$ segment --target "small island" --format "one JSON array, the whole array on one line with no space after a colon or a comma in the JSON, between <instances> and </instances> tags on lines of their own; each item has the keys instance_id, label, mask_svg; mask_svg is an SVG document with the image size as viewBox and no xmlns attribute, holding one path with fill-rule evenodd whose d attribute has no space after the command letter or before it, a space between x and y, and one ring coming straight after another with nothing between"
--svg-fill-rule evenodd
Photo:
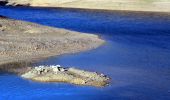
<instances>
[{"instance_id":1,"label":"small island","mask_svg":"<svg viewBox=\"0 0 170 100\"><path fill-rule=\"evenodd\" d=\"M95 72L91 72L78 69L72 67L68 68L61 67L60 65L53 65L49 66L40 66L32 68L27 72L21 75L21 77L35 81L44 82L62 82L74 84L79 85L86 85L100 87L108 85L109 81L109 79L106 75L102 74L99 74Z\"/></svg>"},{"instance_id":2,"label":"small island","mask_svg":"<svg viewBox=\"0 0 170 100\"><path fill-rule=\"evenodd\" d=\"M101 39L96 35L78 32L62 29L49 27L29 22L20 21L7 18L8 17L0 16L0 55L1 53L0 60L0 71L6 71L12 73L18 74L18 75L23 77L24 78L42 82L64 82L81 85L100 86L106 86L108 83L109 78L102 74L98 74L94 72L90 72L78 69L72 68L65 68L58 66L41 66L33 68L32 68L30 64L28 66L28 63L32 63L48 57L61 55L63 54L80 52L93 49L98 47L105 43L105 41Z\"/></svg>"}]
</instances>

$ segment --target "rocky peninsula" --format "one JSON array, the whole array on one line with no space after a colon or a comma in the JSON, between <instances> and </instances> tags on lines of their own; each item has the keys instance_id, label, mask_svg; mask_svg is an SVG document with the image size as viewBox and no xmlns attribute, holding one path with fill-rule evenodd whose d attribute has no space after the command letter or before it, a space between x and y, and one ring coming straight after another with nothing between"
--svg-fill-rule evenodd
<instances>
[{"instance_id":1,"label":"rocky peninsula","mask_svg":"<svg viewBox=\"0 0 170 100\"><path fill-rule=\"evenodd\" d=\"M53 65L49 66L40 66L33 68L29 69L31 70L21 75L24 78L29 79L34 81L45 82L62 82L74 84L79 85L87 85L99 87L106 86L108 84L109 80L109 78L103 74L99 74L95 72L91 72L78 69L74 68L66 68L62 67L59 65Z\"/></svg>"},{"instance_id":2,"label":"rocky peninsula","mask_svg":"<svg viewBox=\"0 0 170 100\"><path fill-rule=\"evenodd\" d=\"M24 73L30 70L30 63L46 58L53 56L61 55L63 54L81 52L86 50L90 50L98 47L105 43L105 41L99 38L99 36L91 34L76 32L68 30L50 27L37 24L29 22L22 21L10 19L3 16L0 16L0 71L7 71L15 73L20 74Z\"/></svg>"},{"instance_id":3,"label":"rocky peninsula","mask_svg":"<svg viewBox=\"0 0 170 100\"><path fill-rule=\"evenodd\" d=\"M168 0L0 0L2 3L2 4L6 3L7 5L18 6L27 6L50 7L55 7L72 8L76 8L91 9L95 9L112 10L121 10L138 11L146 11L163 12L170 12L170 1Z\"/></svg>"}]
</instances>

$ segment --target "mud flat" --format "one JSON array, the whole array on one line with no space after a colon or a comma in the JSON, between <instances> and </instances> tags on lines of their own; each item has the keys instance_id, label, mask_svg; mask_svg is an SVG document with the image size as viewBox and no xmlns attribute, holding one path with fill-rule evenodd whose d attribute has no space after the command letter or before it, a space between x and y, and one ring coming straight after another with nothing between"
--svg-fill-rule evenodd
<instances>
[{"instance_id":1,"label":"mud flat","mask_svg":"<svg viewBox=\"0 0 170 100\"><path fill-rule=\"evenodd\" d=\"M45 82L62 82L74 84L79 85L87 85L99 87L106 86L109 82L109 78L103 74L98 74L100 73L86 71L78 69L72 67L70 68L66 68L62 67L59 65L52 65L50 66L40 66L33 68L29 71L21 75L24 78L29 79L34 81Z\"/></svg>"},{"instance_id":2,"label":"mud flat","mask_svg":"<svg viewBox=\"0 0 170 100\"><path fill-rule=\"evenodd\" d=\"M0 70L10 70L10 67L15 69L16 65L20 67L20 63L22 66L29 66L29 64L28 63L52 56L54 56L69 53L74 53L93 49L98 47L105 43L105 41L101 39L96 35L71 31L63 29L49 27L32 23L28 22L21 21L5 18L7 17L0 16ZM16 71L20 73L20 70Z\"/></svg>"}]
</instances>

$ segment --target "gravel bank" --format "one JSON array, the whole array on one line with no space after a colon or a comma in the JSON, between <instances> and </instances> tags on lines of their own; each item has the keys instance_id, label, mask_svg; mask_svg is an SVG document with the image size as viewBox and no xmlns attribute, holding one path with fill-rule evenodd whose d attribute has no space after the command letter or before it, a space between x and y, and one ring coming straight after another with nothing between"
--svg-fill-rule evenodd
<instances>
[{"instance_id":1,"label":"gravel bank","mask_svg":"<svg viewBox=\"0 0 170 100\"><path fill-rule=\"evenodd\" d=\"M0 16L0 66L0 70L3 70L4 66L7 64L9 68L9 65L13 66L12 64L14 61L16 65L17 61L19 63L24 62L24 64L28 64L25 62L31 62L45 58L52 56L54 56L69 53L74 53L92 49L96 48L100 46L105 42L96 35L71 31L63 29L49 27L36 24L28 22L21 21L9 19L2 16Z\"/></svg>"}]
</instances>

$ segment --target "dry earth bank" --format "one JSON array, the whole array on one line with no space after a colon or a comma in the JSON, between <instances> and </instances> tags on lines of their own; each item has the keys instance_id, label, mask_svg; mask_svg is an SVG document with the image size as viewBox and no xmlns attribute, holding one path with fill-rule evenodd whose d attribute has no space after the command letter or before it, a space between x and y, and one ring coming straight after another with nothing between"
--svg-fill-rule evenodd
<instances>
[{"instance_id":1,"label":"dry earth bank","mask_svg":"<svg viewBox=\"0 0 170 100\"><path fill-rule=\"evenodd\" d=\"M0 16L0 70L9 70L11 65L12 69L13 67L12 71L22 72L20 71L22 70L17 70L14 68L21 66L22 67L25 65L29 66L29 62L56 55L60 55L62 54L79 52L96 48L103 44L104 40L101 39L96 35L71 31L63 29L54 28L40 25L28 22L21 21L9 19L2 16Z\"/></svg>"},{"instance_id":2,"label":"dry earth bank","mask_svg":"<svg viewBox=\"0 0 170 100\"><path fill-rule=\"evenodd\" d=\"M42 59L42 58L51 56L64 54L67 53L73 53L92 49L97 47L103 44L105 42L98 37L98 36L90 34L71 31L65 30L63 29L53 28L32 23L28 22L14 20L6 18L2 16L0 16L0 71L5 71L15 73L20 75L24 78L42 82L64 82L81 85L102 86L103 86L107 85L109 78L102 74L98 74L94 72L83 71L83 70L72 68L68 68L66 69L59 66L49 66L44 66L32 68L31 69L29 61L30 62L34 61L36 59Z\"/></svg>"},{"instance_id":3,"label":"dry earth bank","mask_svg":"<svg viewBox=\"0 0 170 100\"><path fill-rule=\"evenodd\" d=\"M170 12L170 1L168 0L0 0L3 1L8 2L7 5L20 5L33 6L50 7L59 7L74 8L78 8L93 9L97 9L114 10L123 10L140 11L148 11L165 12Z\"/></svg>"}]
</instances>

